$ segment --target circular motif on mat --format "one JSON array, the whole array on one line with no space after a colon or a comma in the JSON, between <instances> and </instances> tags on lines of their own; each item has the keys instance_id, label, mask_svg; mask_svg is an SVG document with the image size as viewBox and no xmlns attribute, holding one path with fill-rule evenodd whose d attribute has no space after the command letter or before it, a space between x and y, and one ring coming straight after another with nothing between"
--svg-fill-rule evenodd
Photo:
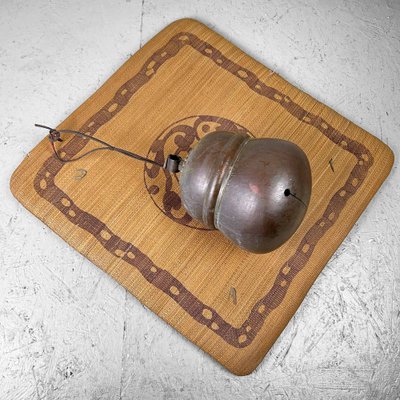
<instances>
[{"instance_id":1,"label":"circular motif on mat","mask_svg":"<svg viewBox=\"0 0 400 400\"><path fill-rule=\"evenodd\" d=\"M153 142L147 154L148 158L155 160L159 163L164 164L166 157L170 154L175 154L185 158L191 148L195 147L198 141L206 134L217 131L243 132L253 136L247 129L233 121L221 117L204 115L187 117L172 124L163 131ZM144 180L145 186L151 198L160 211L172 220L178 223L194 229L207 230L201 223L195 220L187 213L182 204L180 196L179 180L179 174L173 174L155 165L149 163L145 163L144 170Z\"/></svg>"}]
</instances>

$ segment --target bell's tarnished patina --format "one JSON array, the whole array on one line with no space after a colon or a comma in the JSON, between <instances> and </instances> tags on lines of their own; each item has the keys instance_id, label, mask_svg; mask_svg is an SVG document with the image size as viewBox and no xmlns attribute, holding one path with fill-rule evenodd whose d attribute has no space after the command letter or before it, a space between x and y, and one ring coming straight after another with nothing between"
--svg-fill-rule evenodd
<instances>
[{"instance_id":1,"label":"bell's tarnished patina","mask_svg":"<svg viewBox=\"0 0 400 400\"><path fill-rule=\"evenodd\" d=\"M235 243L244 249L256 253L265 253L274 250L292 236L302 221L307 209L311 192L311 174L309 162L304 152L296 144L284 140L264 138L255 139L245 134L226 132L215 132L206 135L179 165L181 197L184 206L189 214L209 228L216 228Z\"/></svg>"}]
</instances>

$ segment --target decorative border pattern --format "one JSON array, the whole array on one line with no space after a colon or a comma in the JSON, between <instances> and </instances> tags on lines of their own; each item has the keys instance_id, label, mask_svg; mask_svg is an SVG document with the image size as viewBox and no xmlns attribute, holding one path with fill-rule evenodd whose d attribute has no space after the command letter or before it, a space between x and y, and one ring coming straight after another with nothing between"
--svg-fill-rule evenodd
<instances>
[{"instance_id":1,"label":"decorative border pattern","mask_svg":"<svg viewBox=\"0 0 400 400\"><path fill-rule=\"evenodd\" d=\"M212 330L227 343L237 348L243 348L251 344L271 311L281 304L293 279L306 264L319 241L335 223L349 198L355 194L365 179L374 161L371 153L364 145L344 135L336 130L322 118L306 111L288 96L260 81L255 74L230 60L217 49L190 32L182 32L172 37L167 44L155 52L144 64L139 72L120 87L111 100L80 127L81 131L94 135L98 129L109 121L123 109L133 95L151 79L165 62L175 56L185 46L190 46L222 68L234 75L256 93L275 102L304 124L313 126L336 145L355 156L357 161L344 185L332 197L322 215L304 236L295 252L281 267L270 290L254 305L250 313L242 325L236 328L223 319L216 310L203 303L177 279L167 271L154 264L152 260L131 243L125 241L109 229L107 225L93 215L79 208L70 197L55 185L55 178L64 165L53 156L47 159L39 170L34 181L34 187L38 194L59 210L72 223L94 236L105 249L117 257L121 258L139 271L148 282L169 296L198 322ZM71 158L85 147L87 140L77 137L71 140L63 147L61 155L67 159ZM159 156L158 162L165 161Z\"/></svg>"}]
</instances>

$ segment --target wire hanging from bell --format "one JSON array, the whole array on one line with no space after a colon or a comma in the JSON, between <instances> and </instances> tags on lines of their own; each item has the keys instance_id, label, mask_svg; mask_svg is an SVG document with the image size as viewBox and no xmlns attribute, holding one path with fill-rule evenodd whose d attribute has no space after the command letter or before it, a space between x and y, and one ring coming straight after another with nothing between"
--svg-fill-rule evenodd
<instances>
[{"instance_id":1,"label":"wire hanging from bell","mask_svg":"<svg viewBox=\"0 0 400 400\"><path fill-rule=\"evenodd\" d=\"M103 150L114 151L143 162L147 162L156 165L173 173L179 172L179 165L182 160L180 156L173 154L169 154L164 164L162 164L156 161L132 152L112 145L102 140L78 131L68 129L58 130L42 124L35 124L36 127L47 129L49 132L48 138L52 146L55 155L59 161L64 163L75 162L97 151ZM84 139L91 140L104 146L90 150L83 154L77 157L69 159L63 159L59 154L55 146L55 142L64 142L60 135L64 133L71 134L80 137Z\"/></svg>"}]
</instances>

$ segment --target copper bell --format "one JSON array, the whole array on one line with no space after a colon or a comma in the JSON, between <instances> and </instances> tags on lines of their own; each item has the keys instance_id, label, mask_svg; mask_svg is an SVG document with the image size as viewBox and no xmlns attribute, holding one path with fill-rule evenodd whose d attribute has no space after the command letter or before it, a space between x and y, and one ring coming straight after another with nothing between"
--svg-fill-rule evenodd
<instances>
[{"instance_id":1,"label":"copper bell","mask_svg":"<svg viewBox=\"0 0 400 400\"><path fill-rule=\"evenodd\" d=\"M181 200L187 212L195 219L199 220L208 228L220 230L225 236L244 249L256 253L265 253L274 250L290 238L302 222L309 203L311 192L311 172L308 160L304 152L294 143L279 139L261 138L253 138L244 133L219 131L208 134L200 140L196 147L190 150L187 159L182 159L179 155L170 154L163 164L127 150L111 145L104 141L82 132L71 130L57 130L41 124L34 125L49 130L49 138L56 156L60 162L69 162L76 161L98 150L111 150L138 160L154 164L173 173L180 172ZM69 133L101 144L103 146L88 151L75 158L64 160L59 154L55 146L55 142L62 141L61 133Z\"/></svg>"},{"instance_id":2,"label":"copper bell","mask_svg":"<svg viewBox=\"0 0 400 400\"><path fill-rule=\"evenodd\" d=\"M172 172L180 172L180 183L181 197L184 207L191 216L200 221L208 228L217 229L241 248L254 253L265 253L276 249L292 236L303 220L311 196L311 172L309 162L304 152L294 143L279 139L261 138L253 138L243 133L213 132L202 138L183 161L179 156L170 155L166 163L166 168Z\"/></svg>"}]
</instances>

